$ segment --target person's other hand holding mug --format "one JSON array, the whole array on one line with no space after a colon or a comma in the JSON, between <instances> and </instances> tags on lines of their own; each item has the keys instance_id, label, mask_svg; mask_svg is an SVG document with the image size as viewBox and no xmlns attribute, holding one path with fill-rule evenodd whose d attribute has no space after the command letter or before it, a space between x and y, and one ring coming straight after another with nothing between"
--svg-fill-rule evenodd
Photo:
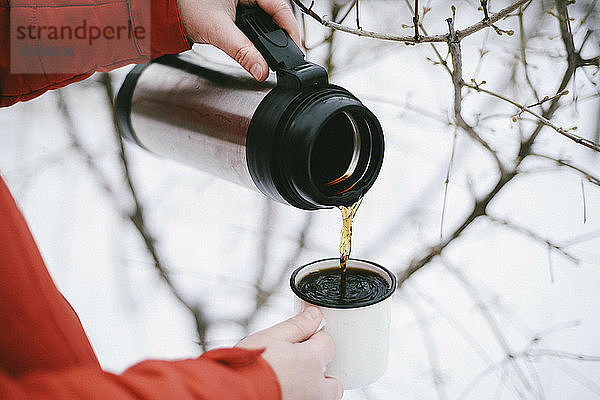
<instances>
[{"instance_id":1,"label":"person's other hand holding mug","mask_svg":"<svg viewBox=\"0 0 600 400\"><path fill-rule=\"evenodd\" d=\"M334 400L341 399L343 392L342 384L337 380L324 375L326 365L333 360L335 353L335 344L329 335L322 331L316 333L322 318L320 311L314 307L308 307L301 313L272 327L253 334L240 341L237 346L251 349L266 348L262 356L271 366L279 380L281 388L283 400Z\"/></svg>"}]
</instances>

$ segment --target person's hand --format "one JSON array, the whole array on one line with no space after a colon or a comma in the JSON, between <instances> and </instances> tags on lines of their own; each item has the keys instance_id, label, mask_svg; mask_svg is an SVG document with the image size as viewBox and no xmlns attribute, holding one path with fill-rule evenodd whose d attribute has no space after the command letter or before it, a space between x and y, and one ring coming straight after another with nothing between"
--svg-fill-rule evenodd
<instances>
[{"instance_id":1,"label":"person's hand","mask_svg":"<svg viewBox=\"0 0 600 400\"><path fill-rule=\"evenodd\" d=\"M343 392L342 384L337 380L324 375L325 366L333 359L335 352L335 344L329 335L322 331L315 333L322 319L320 311L314 307L308 307L301 313L272 327L253 334L240 341L237 346L250 349L266 348L262 356L271 366L278 378L281 388L283 400L334 400L341 399Z\"/></svg>"},{"instance_id":2,"label":"person's hand","mask_svg":"<svg viewBox=\"0 0 600 400\"><path fill-rule=\"evenodd\" d=\"M256 80L263 81L268 75L268 68L267 63L251 42L235 25L235 14L238 0L178 0L178 5L182 22L185 28L188 38L197 43L211 44L222 50L230 56L252 75ZM257 5L272 16L275 23L287 31L291 37L296 43L300 44L300 37L297 23L289 6L284 0L239 0L244 5Z\"/></svg>"}]
</instances>

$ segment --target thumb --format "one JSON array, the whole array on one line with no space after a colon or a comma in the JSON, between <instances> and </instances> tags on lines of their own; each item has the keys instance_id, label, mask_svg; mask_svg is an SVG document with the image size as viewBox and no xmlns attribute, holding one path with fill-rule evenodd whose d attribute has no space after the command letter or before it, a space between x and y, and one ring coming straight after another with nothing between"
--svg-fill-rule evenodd
<instances>
[{"instance_id":1,"label":"thumb","mask_svg":"<svg viewBox=\"0 0 600 400\"><path fill-rule=\"evenodd\" d=\"M303 312L266 330L264 333L270 336L271 338L281 340L292 343L297 343L302 342L310 338L315 332L319 326L322 319L321 312L315 307L307 307Z\"/></svg>"},{"instance_id":2,"label":"thumb","mask_svg":"<svg viewBox=\"0 0 600 400\"><path fill-rule=\"evenodd\" d=\"M231 20L225 20L220 28L219 35L212 42L212 44L223 51L231 57L253 76L256 80L261 81L265 80L268 75L268 67L266 62L262 56L252 43L239 29Z\"/></svg>"}]
</instances>

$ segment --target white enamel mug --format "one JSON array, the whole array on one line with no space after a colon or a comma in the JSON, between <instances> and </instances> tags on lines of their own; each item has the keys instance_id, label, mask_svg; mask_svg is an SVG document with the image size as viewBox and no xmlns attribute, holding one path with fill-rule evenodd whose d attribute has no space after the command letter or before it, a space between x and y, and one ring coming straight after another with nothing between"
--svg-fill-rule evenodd
<instances>
[{"instance_id":1,"label":"white enamel mug","mask_svg":"<svg viewBox=\"0 0 600 400\"><path fill-rule=\"evenodd\" d=\"M388 284L388 288L383 296L378 299L367 301L343 308L336 308L307 301L306 297L298 290L297 285L305 276L315 271L339 267L339 258L332 258L315 261L297 268L291 275L290 283L292 290L296 296L296 307L298 312L308 306L315 306L320 309L323 316L322 329L330 335L336 344L336 352L335 357L331 363L327 365L325 375L339 380L345 389L356 389L372 383L379 379L385 372L388 360L392 296L396 287L396 276L387 269L373 262L355 259L349 259L347 264L348 268L356 268L368 270L376 273L385 279Z\"/></svg>"}]
</instances>

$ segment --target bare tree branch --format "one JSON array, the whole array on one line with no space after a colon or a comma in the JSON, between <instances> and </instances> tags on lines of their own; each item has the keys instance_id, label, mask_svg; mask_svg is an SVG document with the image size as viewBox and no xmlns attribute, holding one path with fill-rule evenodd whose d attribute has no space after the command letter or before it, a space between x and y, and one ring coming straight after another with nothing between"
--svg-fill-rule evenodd
<instances>
[{"instance_id":1,"label":"bare tree branch","mask_svg":"<svg viewBox=\"0 0 600 400\"><path fill-rule=\"evenodd\" d=\"M443 238L443 230L446 208L447 201L449 182L450 184L450 179L451 171L453 163L455 151L457 136L457 130L455 129L452 146L450 158L449 159L448 166L444 183L444 189L442 209L440 220L440 240L444 239Z\"/></svg>"},{"instance_id":2,"label":"bare tree branch","mask_svg":"<svg viewBox=\"0 0 600 400\"><path fill-rule=\"evenodd\" d=\"M520 59L527 84L530 89L536 100L539 100L539 95L530 77L529 66L527 59L527 39L524 24L524 15L522 7L521 7L518 14L519 22L519 35L521 43L520 48L521 55Z\"/></svg>"},{"instance_id":3,"label":"bare tree branch","mask_svg":"<svg viewBox=\"0 0 600 400\"><path fill-rule=\"evenodd\" d=\"M527 376L516 359L515 354L511 347L498 322L486 303L475 286L466 276L462 271L446 262L444 262L445 267L450 271L460 284L464 287L466 291L472 298L495 337L505 354L508 361L517 375L526 392L531 392L533 388ZM515 386L517 392L522 393L521 389Z\"/></svg>"},{"instance_id":4,"label":"bare tree branch","mask_svg":"<svg viewBox=\"0 0 600 400\"><path fill-rule=\"evenodd\" d=\"M592 173L574 165L567 160L562 159L535 152L531 153L530 152L530 156L535 157L546 159L551 161L557 164L558 166L567 168L577 172L579 174L589 182L597 186L600 186L600 176L593 175Z\"/></svg>"},{"instance_id":5,"label":"bare tree branch","mask_svg":"<svg viewBox=\"0 0 600 400\"><path fill-rule=\"evenodd\" d=\"M270 298L276 293L289 275L291 269L298 266L297 263L306 248L307 240L307 236L312 225L313 213L307 213L305 217L304 223L298 235L296 250L290 257L284 267L279 270L279 273L274 283L270 286L266 287L261 276L257 276L254 285L256 291L255 296L255 306L247 316L238 321L248 332L252 323L267 303Z\"/></svg>"},{"instance_id":6,"label":"bare tree branch","mask_svg":"<svg viewBox=\"0 0 600 400\"><path fill-rule=\"evenodd\" d=\"M198 335L198 342L202 349L206 351L206 333L208 326L208 322L200 305L193 305L186 301L172 281L167 268L161 258L158 251L155 238L146 225L144 213L142 204L137 194L130 172L128 159L124 147L123 139L119 133L114 110L112 82L109 73L102 73L100 79L105 91L106 99L113 118L114 133L117 139L119 147L119 155L123 169L124 178L126 182L130 197L134 205L132 212L120 205L115 193L97 166L93 157L80 144L75 146L84 156L89 167L103 188L112 199L118 212L131 222L144 242L147 251L153 261L153 265L173 295L190 313L194 317L196 331ZM59 96L59 104L63 104L63 115L67 109L64 99ZM72 122L70 131L75 129Z\"/></svg>"},{"instance_id":7,"label":"bare tree branch","mask_svg":"<svg viewBox=\"0 0 600 400\"><path fill-rule=\"evenodd\" d=\"M432 380L436 389L438 399L443 400L448 398L444 383L442 370L438 353L435 341L433 337L429 321L426 317L423 309L418 302L418 300L413 300L407 296L406 298L409 302L414 315L420 328L421 336L422 336L429 363L431 367Z\"/></svg>"},{"instance_id":8,"label":"bare tree branch","mask_svg":"<svg viewBox=\"0 0 600 400\"><path fill-rule=\"evenodd\" d=\"M550 349L533 349L531 350L527 350L521 353L517 353L517 356L523 356L528 358L551 357L565 359L569 359L578 361L595 362L600 362L600 356L596 355L588 355L570 352L554 350Z\"/></svg>"},{"instance_id":9,"label":"bare tree branch","mask_svg":"<svg viewBox=\"0 0 600 400\"><path fill-rule=\"evenodd\" d=\"M507 357L497 363L488 366L475 377L463 390L457 399L466 399L470 393L480 381L488 375L495 372L498 368L503 368L508 364L513 361L522 359L528 362L536 362L540 358L556 358L562 361L566 359L571 360L596 362L600 361L598 356L581 355L565 352L542 349L539 353L535 350L528 350L512 354L512 357ZM572 378L594 393L600 394L600 386L593 381L586 377L581 376L578 372L576 376L571 375Z\"/></svg>"},{"instance_id":10,"label":"bare tree branch","mask_svg":"<svg viewBox=\"0 0 600 400\"><path fill-rule=\"evenodd\" d=\"M466 230L474 220L481 216L486 215L486 209L488 205L492 200L514 176L518 173L513 171L502 175L492 189L483 197L475 200L470 212L464 220L454 231L438 244L430 247L425 250L421 256L412 259L409 263L408 267L397 273L398 277L398 286L402 286L411 276L429 263L432 259L441 254L443 250Z\"/></svg>"},{"instance_id":11,"label":"bare tree branch","mask_svg":"<svg viewBox=\"0 0 600 400\"><path fill-rule=\"evenodd\" d=\"M443 66L450 75L452 73L445 59L441 55L435 44L433 42L429 44L434 52L438 60L437 62L432 60L434 63L438 63ZM422 17L418 22L418 27L425 35L429 35L428 34L422 22ZM411 4L409 0L405 0L405 3L410 11L413 15L419 11L414 9L413 9Z\"/></svg>"},{"instance_id":12,"label":"bare tree branch","mask_svg":"<svg viewBox=\"0 0 600 400\"><path fill-rule=\"evenodd\" d=\"M591 140L575 134L568 129L565 129L554 124L548 118L542 114L539 114L531 110L529 106L522 105L513 100L510 99L505 96L486 89L480 86L482 84L472 83L473 84L464 83L464 86L500 99L516 107L518 111L528 113L534 117L543 125L551 128L562 135L575 142L595 151L600 152L600 144L596 143ZM563 91L562 90L559 94L552 97L553 101L552 104L558 104L558 98L562 95Z\"/></svg>"},{"instance_id":13,"label":"bare tree branch","mask_svg":"<svg viewBox=\"0 0 600 400\"><path fill-rule=\"evenodd\" d=\"M531 230L521 226L502 218L500 218L486 214L487 218L491 221L496 223L507 227L513 230L521 233L535 240L544 244L550 248L554 250L575 264L579 265L580 260L572 254L567 251L561 246L555 243L548 239L543 237Z\"/></svg>"},{"instance_id":14,"label":"bare tree branch","mask_svg":"<svg viewBox=\"0 0 600 400\"><path fill-rule=\"evenodd\" d=\"M415 282L411 282L411 288L422 298L426 301L462 336L464 340L483 361L487 363L492 363L493 361L487 350L479 342L467 326L463 324L453 316L449 310L444 307L444 305L439 302L432 296L420 289Z\"/></svg>"},{"instance_id":15,"label":"bare tree branch","mask_svg":"<svg viewBox=\"0 0 600 400\"><path fill-rule=\"evenodd\" d=\"M448 42L448 38L445 34L420 36L416 39L415 36L398 35L381 32L371 31L360 28L352 28L321 17L312 9L314 2L308 7L300 0L292 0L303 12L310 16L325 27L334 29L359 36L363 36L377 39L409 43ZM532 0L519 0L514 3L499 11L489 16L488 20L478 22L462 30L456 31L458 40L461 40L487 27L493 27L494 23L504 18L524 4Z\"/></svg>"},{"instance_id":16,"label":"bare tree branch","mask_svg":"<svg viewBox=\"0 0 600 400\"><path fill-rule=\"evenodd\" d=\"M454 117L456 125L466 132L469 136L489 153L494 159L501 173L504 174L505 168L496 151L476 132L474 128L465 121L462 115L462 89L464 85L462 74L462 54L460 40L457 33L454 29L454 14L453 17L446 19L449 28L448 41L449 50L452 61L452 70L451 74L454 91ZM453 5L453 14L456 11Z\"/></svg>"},{"instance_id":17,"label":"bare tree branch","mask_svg":"<svg viewBox=\"0 0 600 400\"><path fill-rule=\"evenodd\" d=\"M420 38L419 29L420 22L419 21L419 5L418 0L415 0L415 4L413 14L413 18L414 34L414 38L415 42L419 42Z\"/></svg>"},{"instance_id":18,"label":"bare tree branch","mask_svg":"<svg viewBox=\"0 0 600 400\"><path fill-rule=\"evenodd\" d=\"M554 365L565 373L568 377L593 393L600 395L600 386L596 380L591 379L586 376L569 364L565 359L559 358L549 357Z\"/></svg>"}]
</instances>

